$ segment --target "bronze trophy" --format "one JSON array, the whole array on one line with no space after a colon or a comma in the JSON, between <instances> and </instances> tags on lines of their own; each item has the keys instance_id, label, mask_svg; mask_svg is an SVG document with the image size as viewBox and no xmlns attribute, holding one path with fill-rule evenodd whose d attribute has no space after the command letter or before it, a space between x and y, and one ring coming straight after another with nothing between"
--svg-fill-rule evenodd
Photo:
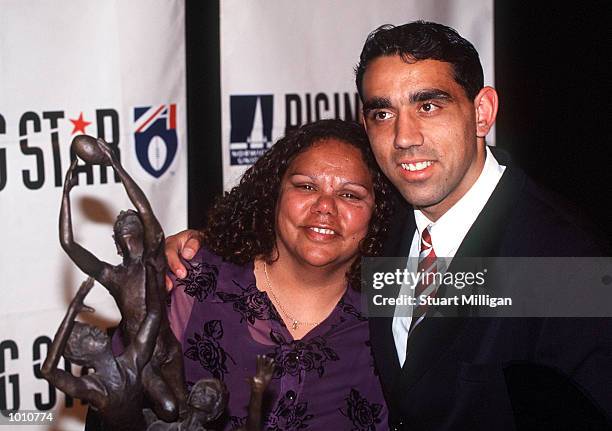
<instances>
[{"instance_id":1,"label":"bronze trophy","mask_svg":"<svg viewBox=\"0 0 612 431\"><path fill-rule=\"evenodd\" d=\"M136 210L121 211L114 225L114 240L123 262L114 265L104 262L74 241L69 194L78 181L73 173L78 161L73 161L65 177L59 224L61 246L77 266L89 276L76 293L54 339L42 369L43 374L48 381L70 396L88 401L91 407L98 412L105 430L206 430L205 425L214 421L223 414L229 394L223 383L214 379L203 379L196 383L188 396L185 388L181 347L171 330L165 308L167 294L164 282L167 266L164 250L164 233L144 193L124 169L113 151L104 140L81 134L72 141L72 149L76 155L87 163L111 166L122 181L126 192ZM113 356L110 339L105 332L91 325L74 321L80 311L94 311L82 302L93 286L94 279L103 285L114 298L122 317L117 330L125 351L118 356ZM273 372L272 359L257 357L257 374L251 381L251 398L247 430L261 430L261 399ZM92 373L79 377L56 367L62 354L75 363L93 369Z\"/></svg>"}]
</instances>

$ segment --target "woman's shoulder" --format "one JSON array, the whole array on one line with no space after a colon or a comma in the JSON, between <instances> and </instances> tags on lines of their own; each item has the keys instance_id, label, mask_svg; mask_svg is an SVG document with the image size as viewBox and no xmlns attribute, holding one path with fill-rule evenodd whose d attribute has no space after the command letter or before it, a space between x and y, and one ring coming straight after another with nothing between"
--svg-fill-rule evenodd
<instances>
[{"instance_id":1,"label":"woman's shoulder","mask_svg":"<svg viewBox=\"0 0 612 431\"><path fill-rule=\"evenodd\" d=\"M243 265L236 264L210 250L211 249L203 245L191 260L187 261L183 261L187 270L187 275L184 282L211 283L216 284L218 279L223 284L232 284L232 282L241 284L250 280L253 278L253 261Z\"/></svg>"},{"instance_id":2,"label":"woman's shoulder","mask_svg":"<svg viewBox=\"0 0 612 431\"><path fill-rule=\"evenodd\" d=\"M218 266L224 263L223 257L215 253L207 247L204 243L201 247L191 260L185 262L191 264L195 263L200 264L202 263L213 264Z\"/></svg>"},{"instance_id":3,"label":"woman's shoulder","mask_svg":"<svg viewBox=\"0 0 612 431\"><path fill-rule=\"evenodd\" d=\"M190 267L197 266L214 267L221 271L240 272L252 270L253 264L252 262L247 262L247 264L241 265L233 262L228 258L215 253L207 245L202 245L194 257L188 261L183 261Z\"/></svg>"},{"instance_id":4,"label":"woman's shoulder","mask_svg":"<svg viewBox=\"0 0 612 431\"><path fill-rule=\"evenodd\" d=\"M192 259L182 261L188 273L182 278L178 278L171 273L170 277L174 285L171 296L169 317L172 330L179 341L183 342L184 334L193 318L200 323L203 315L210 315L211 311L215 304L224 304L222 293L227 292L232 293L241 285L253 277L252 270L249 274L248 269L227 261L206 247L202 247Z\"/></svg>"}]
</instances>

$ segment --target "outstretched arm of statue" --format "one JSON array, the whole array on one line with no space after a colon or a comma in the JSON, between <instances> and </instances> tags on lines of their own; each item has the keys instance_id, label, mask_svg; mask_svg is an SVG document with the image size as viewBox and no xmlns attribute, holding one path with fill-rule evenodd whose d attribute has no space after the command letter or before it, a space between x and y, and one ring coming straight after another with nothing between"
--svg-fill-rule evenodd
<instances>
[{"instance_id":1,"label":"outstretched arm of statue","mask_svg":"<svg viewBox=\"0 0 612 431\"><path fill-rule=\"evenodd\" d=\"M103 401L103 394L91 385L92 382L82 377L75 377L70 373L57 367L59 360L63 353L74 326L75 319L79 312L84 311L93 312L93 309L83 304L84 299L93 286L94 280L90 276L80 287L71 303L50 347L46 358L41 369L41 373L49 382L62 391L71 396L92 402L94 406L99 407Z\"/></svg>"},{"instance_id":2,"label":"outstretched arm of statue","mask_svg":"<svg viewBox=\"0 0 612 431\"><path fill-rule=\"evenodd\" d=\"M105 154L111 165L121 180L128 196L138 212L144 226L144 238L145 256L156 250L163 244L164 238L163 231L159 222L155 216L149 201L142 190L124 169L111 147L103 140L103 139L99 138L96 141L101 151Z\"/></svg>"},{"instance_id":3,"label":"outstretched arm of statue","mask_svg":"<svg viewBox=\"0 0 612 431\"><path fill-rule=\"evenodd\" d=\"M111 266L101 261L90 252L74 241L71 214L70 191L77 183L77 179L74 175L74 170L77 164L76 158L71 164L68 170L65 178L59 222L60 242L63 249L79 268L86 274L106 285L106 270L110 269Z\"/></svg>"},{"instance_id":4,"label":"outstretched arm of statue","mask_svg":"<svg viewBox=\"0 0 612 431\"><path fill-rule=\"evenodd\" d=\"M245 430L249 431L260 431L262 428L262 409L263 395L271 380L274 370L274 360L263 355L258 355L257 360L256 375L250 380L251 388L251 394L249 404L247 421Z\"/></svg>"},{"instance_id":5,"label":"outstretched arm of statue","mask_svg":"<svg viewBox=\"0 0 612 431\"><path fill-rule=\"evenodd\" d=\"M124 355L131 360L129 362L135 364L137 370L141 371L151 358L155 347L162 316L162 308L160 296L159 276L157 277L156 270L152 263L147 262L145 266L146 270L146 286L145 290L146 316L141 325L137 333L135 338L125 351Z\"/></svg>"}]
</instances>

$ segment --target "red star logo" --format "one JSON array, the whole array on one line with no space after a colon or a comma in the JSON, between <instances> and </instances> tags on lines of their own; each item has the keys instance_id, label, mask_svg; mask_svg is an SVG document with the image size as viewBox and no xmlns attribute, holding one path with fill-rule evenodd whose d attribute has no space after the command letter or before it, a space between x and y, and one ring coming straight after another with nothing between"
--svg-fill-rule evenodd
<instances>
[{"instance_id":1,"label":"red star logo","mask_svg":"<svg viewBox=\"0 0 612 431\"><path fill-rule=\"evenodd\" d=\"M85 121L83 118L83 114L82 111L77 119L71 119L69 120L73 123L74 129L73 127L72 135L76 134L77 132L81 132L82 134L86 134L85 128L89 125L91 124L91 122Z\"/></svg>"}]
</instances>

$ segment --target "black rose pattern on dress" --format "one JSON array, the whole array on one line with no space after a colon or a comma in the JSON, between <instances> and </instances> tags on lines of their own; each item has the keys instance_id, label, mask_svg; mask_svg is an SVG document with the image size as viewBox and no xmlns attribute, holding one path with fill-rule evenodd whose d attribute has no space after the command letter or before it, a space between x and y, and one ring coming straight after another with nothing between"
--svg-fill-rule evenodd
<instances>
[{"instance_id":1,"label":"black rose pattern on dress","mask_svg":"<svg viewBox=\"0 0 612 431\"><path fill-rule=\"evenodd\" d=\"M319 377L323 376L325 368L326 361L337 361L340 359L337 353L331 348L327 346L325 338L320 336L307 341L297 340L288 343L281 333L271 330L270 337L278 346L268 355L275 360L275 368L273 378L278 379L285 375L300 376L301 371L307 372L316 371ZM291 349L283 351L283 346L287 346Z\"/></svg>"},{"instance_id":2,"label":"black rose pattern on dress","mask_svg":"<svg viewBox=\"0 0 612 431\"><path fill-rule=\"evenodd\" d=\"M365 344L367 348L370 353L370 365L372 369L375 376L379 376L379 374L374 357L373 351L371 346L371 342L368 338L368 340L366 340L364 344Z\"/></svg>"},{"instance_id":3,"label":"black rose pattern on dress","mask_svg":"<svg viewBox=\"0 0 612 431\"><path fill-rule=\"evenodd\" d=\"M297 397L294 391L289 390L279 401L275 409L271 412L266 421L266 431L283 431L289 429L303 429L309 427L308 421L313 418L313 414L307 414L307 402L296 402Z\"/></svg>"},{"instance_id":4,"label":"black rose pattern on dress","mask_svg":"<svg viewBox=\"0 0 612 431\"><path fill-rule=\"evenodd\" d=\"M233 303L233 310L239 313L241 317L240 322L247 321L251 324L255 324L255 320L275 320L282 323L282 320L275 309L272 305L266 293L259 291L254 283L249 284L248 286L244 287L234 280L233 283L240 289L241 293L239 294L223 292L217 292L216 295L225 303Z\"/></svg>"},{"instance_id":5,"label":"black rose pattern on dress","mask_svg":"<svg viewBox=\"0 0 612 431\"><path fill-rule=\"evenodd\" d=\"M246 426L247 416L243 417L231 416L229 416L229 420L231 425L231 429L234 430L241 429L245 427Z\"/></svg>"},{"instance_id":6,"label":"black rose pattern on dress","mask_svg":"<svg viewBox=\"0 0 612 431\"><path fill-rule=\"evenodd\" d=\"M349 395L345 400L347 404L345 409L340 409L340 412L350 420L352 421L353 427L350 431L376 431L376 424L381 423L381 418L379 417L383 407L381 404L373 403L368 402L356 389L352 388Z\"/></svg>"},{"instance_id":7,"label":"black rose pattern on dress","mask_svg":"<svg viewBox=\"0 0 612 431\"><path fill-rule=\"evenodd\" d=\"M357 308L352 305L347 303L342 299L341 299L338 304L338 305L343 312L352 316L356 318L360 321L367 321L367 317L364 316Z\"/></svg>"},{"instance_id":8,"label":"black rose pattern on dress","mask_svg":"<svg viewBox=\"0 0 612 431\"><path fill-rule=\"evenodd\" d=\"M226 362L228 358L235 364L233 359L221 346L218 341L223 337L223 328L220 320L214 320L204 323L202 334L194 333L193 337L187 339L188 344L192 346L185 351L184 355L188 358L195 361L199 361L201 366L212 374L212 376L218 379L223 380L225 374L228 373Z\"/></svg>"},{"instance_id":9,"label":"black rose pattern on dress","mask_svg":"<svg viewBox=\"0 0 612 431\"><path fill-rule=\"evenodd\" d=\"M215 292L217 285L218 270L217 266L202 262L200 263L195 263L187 264L188 269L188 273L186 277L182 279L176 279L177 286L183 287L186 294L196 298L200 303L209 295Z\"/></svg>"}]
</instances>

